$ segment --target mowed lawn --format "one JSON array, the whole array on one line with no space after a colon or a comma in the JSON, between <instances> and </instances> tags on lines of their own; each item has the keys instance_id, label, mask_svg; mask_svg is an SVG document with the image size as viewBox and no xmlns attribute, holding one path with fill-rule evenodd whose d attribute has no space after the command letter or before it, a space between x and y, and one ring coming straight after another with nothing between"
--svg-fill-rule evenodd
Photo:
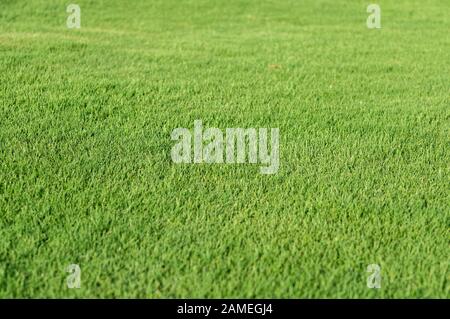
<instances>
[{"instance_id":1,"label":"mowed lawn","mask_svg":"<svg viewBox=\"0 0 450 319\"><path fill-rule=\"evenodd\" d=\"M380 1L382 29L371 30L366 27L368 1L296 0L112 0L106 1L72 0L81 7L81 29L66 28L68 2L52 0L1 0L0 5L0 297L121 297L158 298L162 297L355 298L449 298L450 154L450 2L446 0L410 1ZM207 127L280 128L280 169L276 175L263 175L256 164L174 164L171 159L171 131L179 126L191 129L198 118ZM69 289L66 283L68 264L78 264L81 269L81 288ZM381 289L367 288L368 264L381 266Z\"/></svg>"}]
</instances>

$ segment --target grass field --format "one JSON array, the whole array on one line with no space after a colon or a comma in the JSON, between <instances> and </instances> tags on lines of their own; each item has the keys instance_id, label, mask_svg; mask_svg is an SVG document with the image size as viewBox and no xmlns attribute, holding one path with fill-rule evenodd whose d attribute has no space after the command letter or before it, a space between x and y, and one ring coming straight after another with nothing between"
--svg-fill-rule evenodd
<instances>
[{"instance_id":1,"label":"grass field","mask_svg":"<svg viewBox=\"0 0 450 319\"><path fill-rule=\"evenodd\" d=\"M157 298L161 297L358 298L449 298L450 154L450 2L446 0L408 1L380 1L382 29L367 29L367 1L295 0L128 0L74 0L81 8L81 29L67 29L67 2L52 0L0 0L0 297L122 297ZM256 165L176 165L170 158L172 129L179 127L192 128L195 119L201 119L206 127L263 127L280 129L280 168L277 174L263 176ZM68 264L78 264L81 269L81 289L68 289L66 282ZM367 287L368 264L381 266L382 288L373 290Z\"/></svg>"}]
</instances>

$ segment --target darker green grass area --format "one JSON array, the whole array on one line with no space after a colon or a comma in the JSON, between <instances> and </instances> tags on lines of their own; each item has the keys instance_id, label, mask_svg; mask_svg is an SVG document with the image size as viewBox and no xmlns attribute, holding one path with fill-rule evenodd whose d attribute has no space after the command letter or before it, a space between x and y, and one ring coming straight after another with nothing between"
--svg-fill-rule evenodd
<instances>
[{"instance_id":1,"label":"darker green grass area","mask_svg":"<svg viewBox=\"0 0 450 319\"><path fill-rule=\"evenodd\" d=\"M409 1L379 1L382 11L382 29L369 31L366 26L368 2L360 1L263 1L237 0L77 1L81 8L81 30L66 29L66 3L57 0L1 1L0 15L0 297L88 297L341 298L445 298L449 296L450 120L450 5L447 0ZM205 127L263 127L280 129L280 169L276 175L260 175L258 165L174 165L170 158L172 130L178 127L192 128L195 119L201 119ZM65 268L71 263L81 266L81 289L67 289ZM366 286L368 264L381 265L382 289L370 289Z\"/></svg>"}]
</instances>

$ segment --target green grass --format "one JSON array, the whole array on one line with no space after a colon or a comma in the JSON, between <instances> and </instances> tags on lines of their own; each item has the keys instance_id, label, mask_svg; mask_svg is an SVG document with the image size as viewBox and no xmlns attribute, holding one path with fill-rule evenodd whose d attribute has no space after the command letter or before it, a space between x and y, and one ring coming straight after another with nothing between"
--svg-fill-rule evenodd
<instances>
[{"instance_id":1,"label":"green grass","mask_svg":"<svg viewBox=\"0 0 450 319\"><path fill-rule=\"evenodd\" d=\"M369 30L366 26L368 1L318 0L185 0L73 1L81 6L81 30L66 29L66 2L53 0L0 0L0 297L153 297L400 298L449 298L450 120L450 2L446 0L411 1L378 1L382 10L382 30ZM277 175L260 175L258 165L174 165L170 159L171 131L177 127L193 128L194 119L201 119L206 127L278 127L280 131L280 169ZM67 289L65 268L72 263L81 265L81 289ZM369 289L366 285L368 264L381 265L382 289Z\"/></svg>"}]
</instances>

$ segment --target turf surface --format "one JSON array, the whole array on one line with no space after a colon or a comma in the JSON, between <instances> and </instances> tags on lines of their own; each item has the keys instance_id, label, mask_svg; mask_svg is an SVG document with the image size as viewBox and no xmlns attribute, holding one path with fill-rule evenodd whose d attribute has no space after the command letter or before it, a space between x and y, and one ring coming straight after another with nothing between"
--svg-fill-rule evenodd
<instances>
[{"instance_id":1,"label":"turf surface","mask_svg":"<svg viewBox=\"0 0 450 319\"><path fill-rule=\"evenodd\" d=\"M367 30L367 1L307 0L303 1L185 0L73 1L81 6L81 30L66 29L66 2L53 0L0 0L0 297L334 297L366 298L449 297L450 117L450 2L446 0L410 1L378 1L382 11L382 29ZM276 175L260 175L258 165L173 165L170 156L172 130L177 127L191 128L197 118L209 127L278 127L280 131L280 169ZM70 264L81 265L81 289L67 289L65 268ZM370 289L366 286L368 264L381 265L382 289Z\"/></svg>"}]
</instances>

